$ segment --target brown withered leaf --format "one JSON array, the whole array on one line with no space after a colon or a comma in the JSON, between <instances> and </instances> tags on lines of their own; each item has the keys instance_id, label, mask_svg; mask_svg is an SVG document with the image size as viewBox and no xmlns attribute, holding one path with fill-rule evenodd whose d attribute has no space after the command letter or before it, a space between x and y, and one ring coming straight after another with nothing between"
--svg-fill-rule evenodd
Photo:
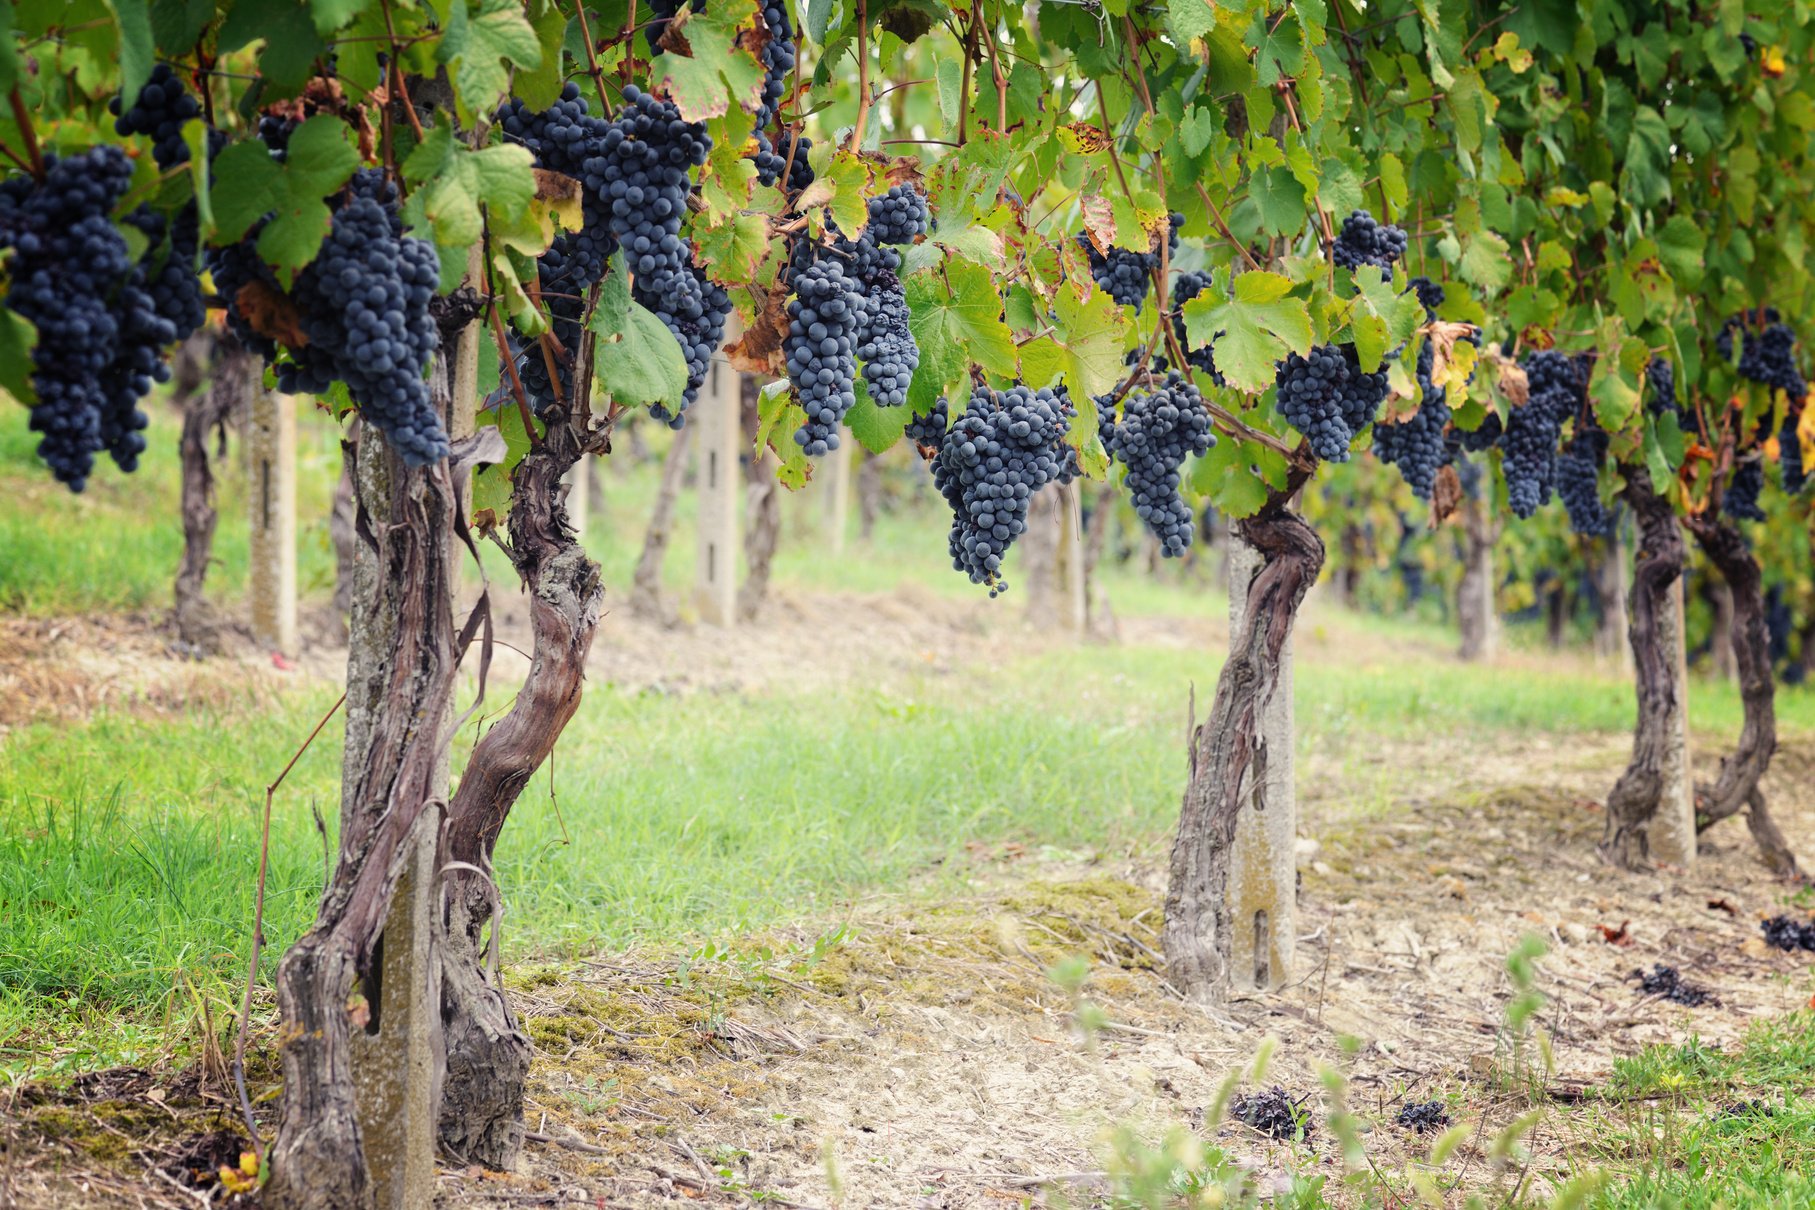
<instances>
[{"instance_id":1,"label":"brown withered leaf","mask_svg":"<svg viewBox=\"0 0 1815 1210\"><path fill-rule=\"evenodd\" d=\"M289 297L261 280L253 280L242 287L235 297L235 307L251 328L260 335L293 349L307 347L308 337L303 328L299 312Z\"/></svg>"},{"instance_id":2,"label":"brown withered leaf","mask_svg":"<svg viewBox=\"0 0 1815 1210\"><path fill-rule=\"evenodd\" d=\"M1453 465L1447 464L1438 469L1432 492L1429 527L1433 530L1438 528L1457 511L1463 498L1463 493L1458 472Z\"/></svg>"},{"instance_id":3,"label":"brown withered leaf","mask_svg":"<svg viewBox=\"0 0 1815 1210\"><path fill-rule=\"evenodd\" d=\"M1091 194L1080 197L1080 211L1086 233L1091 243L1099 254L1106 254L1114 244L1116 228L1112 202L1101 194Z\"/></svg>"},{"instance_id":4,"label":"brown withered leaf","mask_svg":"<svg viewBox=\"0 0 1815 1210\"><path fill-rule=\"evenodd\" d=\"M1616 930L1600 923L1596 926L1602 934L1604 941L1617 947L1627 947L1633 944L1634 939L1629 932L1630 921L1624 921Z\"/></svg>"},{"instance_id":5,"label":"brown withered leaf","mask_svg":"<svg viewBox=\"0 0 1815 1210\"><path fill-rule=\"evenodd\" d=\"M537 167L532 169L536 183L536 199L553 203L577 202L581 197L582 185L576 178L547 169Z\"/></svg>"},{"instance_id":6,"label":"brown withered leaf","mask_svg":"<svg viewBox=\"0 0 1815 1210\"><path fill-rule=\"evenodd\" d=\"M1483 357L1494 368L1496 387L1514 407L1523 406L1529 398L1529 381L1523 369L1512 359L1490 344L1483 352Z\"/></svg>"},{"instance_id":7,"label":"brown withered leaf","mask_svg":"<svg viewBox=\"0 0 1815 1210\"><path fill-rule=\"evenodd\" d=\"M1709 909L1722 911L1737 918L1740 914L1739 910L1724 898L1715 898L1707 901L1706 905Z\"/></svg>"},{"instance_id":8,"label":"brown withered leaf","mask_svg":"<svg viewBox=\"0 0 1815 1210\"><path fill-rule=\"evenodd\" d=\"M693 58L690 42L683 31L693 15L692 6L680 6L675 15L668 19L667 27L657 44L662 50L675 53L688 58Z\"/></svg>"},{"instance_id":9,"label":"brown withered leaf","mask_svg":"<svg viewBox=\"0 0 1815 1210\"><path fill-rule=\"evenodd\" d=\"M763 296L761 310L745 327L739 339L725 346L725 354L732 367L742 372L775 377L787 374L786 358L781 347L789 325L786 307L788 293L786 287L778 287Z\"/></svg>"},{"instance_id":10,"label":"brown withered leaf","mask_svg":"<svg viewBox=\"0 0 1815 1210\"><path fill-rule=\"evenodd\" d=\"M1430 377L1433 383L1440 386L1448 386L1448 372L1455 344L1464 337L1475 338L1479 329L1473 324L1438 320L1428 325L1424 330L1431 343L1433 356Z\"/></svg>"}]
</instances>

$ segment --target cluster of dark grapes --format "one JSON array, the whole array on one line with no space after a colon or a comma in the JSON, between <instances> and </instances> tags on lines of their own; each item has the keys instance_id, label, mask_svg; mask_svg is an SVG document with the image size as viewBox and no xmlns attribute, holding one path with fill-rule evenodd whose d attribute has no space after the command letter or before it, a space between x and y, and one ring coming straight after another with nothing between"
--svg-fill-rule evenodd
<instances>
[{"instance_id":1,"label":"cluster of dark grapes","mask_svg":"<svg viewBox=\"0 0 1815 1210\"><path fill-rule=\"evenodd\" d=\"M1323 461L1347 462L1354 437L1373 420L1388 391L1388 377L1384 368L1370 374L1362 372L1353 344L1314 346L1307 357L1291 351L1276 371L1276 406L1284 420L1307 439L1314 454Z\"/></svg>"},{"instance_id":2,"label":"cluster of dark grapes","mask_svg":"<svg viewBox=\"0 0 1815 1210\"><path fill-rule=\"evenodd\" d=\"M789 193L797 195L813 183L815 176L808 159L813 144L811 139L803 134L796 138L784 130L773 145L768 135L759 131L755 136L757 147L751 158L757 169L758 180L765 185L775 184L786 173L787 178L783 186ZM788 160L791 146L793 150L793 162L790 167Z\"/></svg>"},{"instance_id":3,"label":"cluster of dark grapes","mask_svg":"<svg viewBox=\"0 0 1815 1210\"><path fill-rule=\"evenodd\" d=\"M838 448L837 427L855 401L856 362L860 359L869 398L880 407L902 405L920 360L899 271L902 255L887 244L906 242L924 231L924 223L902 221L903 210L916 207L925 216L925 199L910 188L898 186L869 202L869 219L860 237L851 240L833 229L831 241L824 247L802 240L792 250L788 273L797 298L789 303L790 331L784 343L790 377L808 420L794 438L810 456Z\"/></svg>"},{"instance_id":4,"label":"cluster of dark grapes","mask_svg":"<svg viewBox=\"0 0 1815 1210\"><path fill-rule=\"evenodd\" d=\"M1577 363L1552 349L1532 353L1523 364L1529 384L1527 403L1511 410L1499 441L1503 456L1502 470L1507 484L1509 505L1516 516L1526 520L1550 499L1553 490L1557 445L1563 421L1575 414L1583 391Z\"/></svg>"},{"instance_id":5,"label":"cluster of dark grapes","mask_svg":"<svg viewBox=\"0 0 1815 1210\"><path fill-rule=\"evenodd\" d=\"M678 414L658 405L650 410L652 417L679 428L685 408L696 398L722 336L731 300L694 265L692 248L679 234L691 183L690 171L704 163L712 144L704 124L685 121L672 101L660 99L630 84L623 91L624 104L615 118L606 123L595 152L587 156L580 175L587 192L597 197L605 215L605 228L623 251L633 279L633 298L660 318L683 347L690 375Z\"/></svg>"},{"instance_id":6,"label":"cluster of dark grapes","mask_svg":"<svg viewBox=\"0 0 1815 1210\"><path fill-rule=\"evenodd\" d=\"M1332 259L1338 267L1353 269L1365 264L1388 270L1405 252L1408 241L1407 232L1395 225L1379 223L1366 209L1354 211L1344 219L1340 231L1332 243Z\"/></svg>"},{"instance_id":7,"label":"cluster of dark grapes","mask_svg":"<svg viewBox=\"0 0 1815 1210\"><path fill-rule=\"evenodd\" d=\"M808 456L820 456L839 446L838 424L855 402L854 385L859 324L866 310L864 298L838 258L828 257L791 274L790 282L796 297L788 303L789 331L783 343L789 376L807 419L794 439Z\"/></svg>"},{"instance_id":8,"label":"cluster of dark grapes","mask_svg":"<svg viewBox=\"0 0 1815 1210\"><path fill-rule=\"evenodd\" d=\"M578 230L561 232L538 262L540 293L550 313L552 337L570 358L580 342L586 292L603 276L614 245L605 199L591 188L582 189L582 224ZM577 84L568 82L557 101L545 111L530 111L514 98L499 109L496 121L506 138L529 149L537 167L584 179L587 162L602 152L611 123L592 114ZM538 414L558 397L564 397L571 391L571 367L556 357L561 386L557 393L540 341L525 342L518 352L517 369L532 408Z\"/></svg>"},{"instance_id":9,"label":"cluster of dark grapes","mask_svg":"<svg viewBox=\"0 0 1815 1210\"><path fill-rule=\"evenodd\" d=\"M120 148L105 146L63 158L46 155L43 181L20 175L0 183L0 246L13 248L5 305L37 328L38 339L32 354L32 379L38 402L31 412L30 427L42 436L37 450L57 479L76 491L84 489L96 453L112 447L116 459L137 460L118 409L117 366L122 353L157 315L142 291L122 287L134 270L126 243L109 218L131 181L132 165ZM128 365L137 360L136 353L126 354Z\"/></svg>"},{"instance_id":10,"label":"cluster of dark grapes","mask_svg":"<svg viewBox=\"0 0 1815 1210\"><path fill-rule=\"evenodd\" d=\"M1151 288L1153 271L1162 263L1159 253L1149 250L1132 250L1113 246L1105 253L1099 253L1088 235L1080 233L1076 238L1086 254L1093 279L1118 305L1132 307L1138 314ZM1176 212L1170 215L1169 230L1169 256L1176 253L1179 245L1179 231L1185 216Z\"/></svg>"},{"instance_id":11,"label":"cluster of dark grapes","mask_svg":"<svg viewBox=\"0 0 1815 1210\"><path fill-rule=\"evenodd\" d=\"M1397 1115L1397 1123L1400 1127L1421 1134L1448 1127L1451 1117L1442 1101L1434 1099L1423 1102L1409 1102L1401 1106Z\"/></svg>"},{"instance_id":12,"label":"cluster of dark grapes","mask_svg":"<svg viewBox=\"0 0 1815 1210\"><path fill-rule=\"evenodd\" d=\"M1734 335L1739 332L1743 339L1737 369L1742 377L1788 394L1792 400L1801 399L1806 390L1806 384L1796 365L1794 351L1795 337L1791 328L1783 322L1776 308L1765 307L1756 312L1748 311L1729 317L1723 324L1716 337L1716 350L1723 359L1732 360Z\"/></svg>"},{"instance_id":13,"label":"cluster of dark grapes","mask_svg":"<svg viewBox=\"0 0 1815 1210\"><path fill-rule=\"evenodd\" d=\"M1815 922L1806 917L1799 918L1781 914L1761 921L1761 927L1766 943L1775 948L1786 951L1808 950L1815 951Z\"/></svg>"},{"instance_id":14,"label":"cluster of dark grapes","mask_svg":"<svg viewBox=\"0 0 1815 1210\"><path fill-rule=\"evenodd\" d=\"M293 393L322 393L336 380L344 382L363 419L374 425L408 465L424 465L446 458L449 444L440 414L434 405L423 373L439 342L438 330L428 308L439 283L439 259L433 243L403 236L395 188L380 169L364 169L354 175L347 201L333 215L331 230L314 260L300 272L290 293L309 342L277 366L280 388Z\"/></svg>"},{"instance_id":15,"label":"cluster of dark grapes","mask_svg":"<svg viewBox=\"0 0 1815 1210\"><path fill-rule=\"evenodd\" d=\"M1674 365L1664 358L1654 357L1647 362L1645 373L1650 392L1646 402L1648 410L1655 416L1670 414L1681 416L1681 409L1676 390Z\"/></svg>"},{"instance_id":16,"label":"cluster of dark grapes","mask_svg":"<svg viewBox=\"0 0 1815 1210\"><path fill-rule=\"evenodd\" d=\"M1447 402L1447 390L1433 385L1430 378L1434 361L1434 352L1428 339L1420 349L1416 378L1421 391L1419 408L1414 415L1397 423L1377 423L1373 431L1374 452L1381 461L1396 466L1418 500L1430 500L1438 469L1451 460L1452 452L1445 433L1453 412Z\"/></svg>"},{"instance_id":17,"label":"cluster of dark grapes","mask_svg":"<svg viewBox=\"0 0 1815 1210\"><path fill-rule=\"evenodd\" d=\"M923 455L929 457L940 448L949 426L949 406L943 395L936 402L935 406L926 413L912 415L905 426L905 435Z\"/></svg>"},{"instance_id":18,"label":"cluster of dark grapes","mask_svg":"<svg viewBox=\"0 0 1815 1210\"><path fill-rule=\"evenodd\" d=\"M972 582L989 585L992 598L1009 587L999 576L1002 557L1025 528L1030 501L1041 488L1064 477L1068 461L1065 438L1075 412L1064 390L1012 387L999 393L980 385L974 389L966 412L946 431L932 466L935 485L954 512L949 542L954 568L967 574Z\"/></svg>"},{"instance_id":19,"label":"cluster of dark grapes","mask_svg":"<svg viewBox=\"0 0 1815 1210\"><path fill-rule=\"evenodd\" d=\"M1766 521L1766 515L1759 502L1764 485L1763 464L1756 457L1741 462L1733 472L1728 482L1723 499L1723 510L1730 516L1745 520Z\"/></svg>"},{"instance_id":20,"label":"cluster of dark grapes","mask_svg":"<svg viewBox=\"0 0 1815 1210\"><path fill-rule=\"evenodd\" d=\"M169 65L161 63L156 65L132 106L121 113L121 99L117 97L110 102L109 110L116 115L115 130L120 135L147 135L153 139L153 157L160 168L167 169L190 159L183 135L183 126L201 115L201 107Z\"/></svg>"},{"instance_id":21,"label":"cluster of dark grapes","mask_svg":"<svg viewBox=\"0 0 1815 1210\"><path fill-rule=\"evenodd\" d=\"M1226 383L1214 360L1214 340L1198 348L1193 348L1188 338L1182 310L1185 304L1201 294L1211 283L1212 278L1209 272L1199 270L1181 274L1172 287L1170 300L1174 309L1172 320L1174 334L1179 346L1184 352L1187 363L1209 375L1216 385L1223 387Z\"/></svg>"},{"instance_id":22,"label":"cluster of dark grapes","mask_svg":"<svg viewBox=\"0 0 1815 1210\"><path fill-rule=\"evenodd\" d=\"M1779 453L1782 491L1793 495L1802 491L1806 481L1806 476L1798 430L1801 408L1793 408L1787 413L1779 433Z\"/></svg>"},{"instance_id":23,"label":"cluster of dark grapes","mask_svg":"<svg viewBox=\"0 0 1815 1210\"><path fill-rule=\"evenodd\" d=\"M679 12L682 6L681 0L649 0L649 10L651 18L645 28L645 35L651 57L664 54L665 50L658 44L666 33L670 23ZM705 0L692 0L691 7L695 13L705 10Z\"/></svg>"},{"instance_id":24,"label":"cluster of dark grapes","mask_svg":"<svg viewBox=\"0 0 1815 1210\"><path fill-rule=\"evenodd\" d=\"M1424 276L1413 276L1409 282L1409 287L1416 295L1426 314L1427 321L1434 319L1437 309L1441 307L1446 297L1445 287Z\"/></svg>"},{"instance_id":25,"label":"cluster of dark grapes","mask_svg":"<svg viewBox=\"0 0 1815 1210\"><path fill-rule=\"evenodd\" d=\"M1578 421L1576 434L1558 453L1554 469L1555 488L1565 508L1573 533L1594 537L1603 536L1611 531L1616 516L1601 503L1598 486L1599 469L1604 462L1609 442L1608 434L1590 419Z\"/></svg>"},{"instance_id":26,"label":"cluster of dark grapes","mask_svg":"<svg viewBox=\"0 0 1815 1210\"><path fill-rule=\"evenodd\" d=\"M1457 430L1455 434L1463 451L1471 453L1482 453L1495 447L1504 433L1503 421L1497 412L1489 411L1475 430Z\"/></svg>"},{"instance_id":27,"label":"cluster of dark grapes","mask_svg":"<svg viewBox=\"0 0 1815 1210\"><path fill-rule=\"evenodd\" d=\"M767 38L760 53L765 73L762 96L754 115L754 133L758 148L752 157L759 182L772 186L781 176L786 167L786 140L779 147L771 141L769 130L778 114L781 100L786 90L786 78L797 64L798 48L786 0L764 0L762 16ZM804 146L799 153L799 159L805 161Z\"/></svg>"},{"instance_id":28,"label":"cluster of dark grapes","mask_svg":"<svg viewBox=\"0 0 1815 1210\"><path fill-rule=\"evenodd\" d=\"M1182 557L1194 539L1193 514L1180 497L1181 468L1187 457L1204 455L1215 443L1209 415L1196 385L1175 370L1155 389L1133 393L1126 399L1120 424L1114 424L1112 408L1099 409L1099 424L1106 413L1112 418L1108 449L1127 468L1126 481L1136 513L1159 541L1162 557Z\"/></svg>"},{"instance_id":29,"label":"cluster of dark grapes","mask_svg":"<svg viewBox=\"0 0 1815 1210\"><path fill-rule=\"evenodd\" d=\"M908 245L928 230L929 214L925 195L913 186L898 184L868 202L868 224L866 231L878 244Z\"/></svg>"},{"instance_id":30,"label":"cluster of dark grapes","mask_svg":"<svg viewBox=\"0 0 1815 1210\"><path fill-rule=\"evenodd\" d=\"M1269 1137L1280 1140L1308 1138L1312 1132L1312 1117L1278 1085L1266 1090L1235 1098L1230 1107L1233 1118Z\"/></svg>"}]
</instances>

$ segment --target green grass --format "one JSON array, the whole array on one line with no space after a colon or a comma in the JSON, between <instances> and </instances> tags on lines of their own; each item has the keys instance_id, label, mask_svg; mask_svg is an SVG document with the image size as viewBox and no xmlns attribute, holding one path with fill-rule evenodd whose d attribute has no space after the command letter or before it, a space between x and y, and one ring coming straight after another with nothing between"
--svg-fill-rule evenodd
<instances>
[{"instance_id":1,"label":"green grass","mask_svg":"<svg viewBox=\"0 0 1815 1210\"><path fill-rule=\"evenodd\" d=\"M1737 1050L1727 1054L1694 1038L1677 1046L1650 1048L1615 1063L1615 1072L1601 1098L1571 1115L1572 1152L1585 1171L1598 1168L1609 1181L1590 1203L1594 1210L1797 1210L1815 1205L1815 1106L1804 1098L1815 1082L1815 1014L1804 1012L1753 1026Z\"/></svg>"},{"instance_id":2,"label":"green grass","mask_svg":"<svg viewBox=\"0 0 1815 1210\"><path fill-rule=\"evenodd\" d=\"M147 437L151 447L137 472L125 475L103 456L83 493L76 495L54 481L35 453L37 436L28 430L28 410L10 405L0 409L0 476L10 504L0 512L0 612L45 615L166 609L183 543L179 509L180 475L176 452L181 420L160 404L153 404ZM325 417L299 416L298 583L306 594L332 591L335 562L325 523L340 463L336 429ZM210 571L209 592L219 600L234 600L244 592L248 553L247 509L238 435L233 435L229 455L216 469L220 518L214 549L219 562Z\"/></svg>"}]
</instances>

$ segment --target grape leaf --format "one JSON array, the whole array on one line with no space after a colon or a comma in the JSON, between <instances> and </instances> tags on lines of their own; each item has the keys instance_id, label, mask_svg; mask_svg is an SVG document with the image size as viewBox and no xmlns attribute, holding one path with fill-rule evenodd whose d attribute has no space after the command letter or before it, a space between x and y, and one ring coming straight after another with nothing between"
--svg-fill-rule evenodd
<instances>
[{"instance_id":1,"label":"grape leaf","mask_svg":"<svg viewBox=\"0 0 1815 1210\"><path fill-rule=\"evenodd\" d=\"M1253 205L1262 229L1271 235L1282 235L1296 231L1302 227L1306 217L1305 193L1303 187L1288 169L1280 166L1256 171L1249 183L1249 200Z\"/></svg>"},{"instance_id":2,"label":"grape leaf","mask_svg":"<svg viewBox=\"0 0 1815 1210\"><path fill-rule=\"evenodd\" d=\"M147 0L110 0L119 30L119 55L121 71L121 94L126 105L131 104L150 77L155 63L155 48ZM7 40L11 41L10 22L6 28Z\"/></svg>"},{"instance_id":3,"label":"grape leaf","mask_svg":"<svg viewBox=\"0 0 1815 1210\"><path fill-rule=\"evenodd\" d=\"M1189 481L1197 493L1208 498L1218 511L1235 520L1252 516L1266 504L1270 491L1260 469L1261 456L1271 452L1258 443L1241 441L1225 435L1192 468Z\"/></svg>"},{"instance_id":4,"label":"grape leaf","mask_svg":"<svg viewBox=\"0 0 1815 1210\"><path fill-rule=\"evenodd\" d=\"M372 0L309 0L316 33L325 38L331 36L349 21L358 16L372 6Z\"/></svg>"},{"instance_id":5,"label":"grape leaf","mask_svg":"<svg viewBox=\"0 0 1815 1210\"><path fill-rule=\"evenodd\" d=\"M536 30L525 16L520 0L477 0L478 12L471 11L472 0L451 0L446 28L437 53L437 60L450 68L458 113L463 125L471 125L476 112L489 112L510 85L510 65L532 69L541 65L543 49Z\"/></svg>"},{"instance_id":6,"label":"grape leaf","mask_svg":"<svg viewBox=\"0 0 1815 1210\"><path fill-rule=\"evenodd\" d=\"M688 372L685 357L676 338L655 314L632 299L622 251L614 253L588 328L599 337L594 369L600 386L620 403L662 403L678 411L687 383Z\"/></svg>"},{"instance_id":7,"label":"grape leaf","mask_svg":"<svg viewBox=\"0 0 1815 1210\"><path fill-rule=\"evenodd\" d=\"M168 57L176 57L192 51L209 22L213 19L216 7L214 0L150 0L150 20L156 47ZM0 11L0 27L11 28L7 13ZM0 71L0 89L11 87ZM10 3L0 4L0 10L10 9ZM6 50L0 48L0 57L4 57Z\"/></svg>"},{"instance_id":8,"label":"grape leaf","mask_svg":"<svg viewBox=\"0 0 1815 1210\"><path fill-rule=\"evenodd\" d=\"M1123 355L1129 324L1127 313L1104 292L1093 288L1081 300L1073 290L1060 289L1055 303L1056 337L1053 342L1059 352L1057 373L1075 399L1105 393L1118 384L1124 372Z\"/></svg>"},{"instance_id":9,"label":"grape leaf","mask_svg":"<svg viewBox=\"0 0 1815 1210\"><path fill-rule=\"evenodd\" d=\"M1002 318L1002 300L988 269L965 262L953 262L942 272L935 270L912 274L902 283L910 309L910 325L922 357L910 387L909 401L917 411L927 410L937 396L962 389L967 395L966 376L973 360L991 372L1011 377L1017 373L1016 348Z\"/></svg>"},{"instance_id":10,"label":"grape leaf","mask_svg":"<svg viewBox=\"0 0 1815 1210\"><path fill-rule=\"evenodd\" d=\"M511 86L512 95L533 111L545 110L559 99L564 83L562 68L562 50L570 18L553 0L538 0L531 10L530 23L540 47L541 57L539 64L533 68L519 68L512 77Z\"/></svg>"},{"instance_id":11,"label":"grape leaf","mask_svg":"<svg viewBox=\"0 0 1815 1210\"><path fill-rule=\"evenodd\" d=\"M1206 291L1186 303L1182 310L1192 348L1213 344L1217 367L1233 388L1258 392L1273 384L1277 364L1289 350L1305 354L1313 342L1309 311L1303 300L1286 296L1292 287L1290 279L1268 272L1248 272L1235 277L1234 297L1223 301L1221 289Z\"/></svg>"},{"instance_id":12,"label":"grape leaf","mask_svg":"<svg viewBox=\"0 0 1815 1210\"><path fill-rule=\"evenodd\" d=\"M740 214L716 226L696 225L692 233L698 252L698 260L712 279L723 284L739 284L755 281L769 249L768 222L759 214Z\"/></svg>"},{"instance_id":13,"label":"grape leaf","mask_svg":"<svg viewBox=\"0 0 1815 1210\"><path fill-rule=\"evenodd\" d=\"M504 220L521 216L538 191L531 152L521 145L507 144L472 150L456 138L450 125L436 125L401 165L405 180L418 187L411 201L421 198L423 216L433 230L437 244L463 249L478 241L484 233L484 211L489 210Z\"/></svg>"},{"instance_id":14,"label":"grape leaf","mask_svg":"<svg viewBox=\"0 0 1815 1210\"><path fill-rule=\"evenodd\" d=\"M755 0L716 0L700 13L684 8L670 24L667 44L676 44L650 64L656 91L672 100L686 121L702 121L725 114L731 106L753 110L760 102L765 71L753 55L737 43L738 28L748 23L756 11Z\"/></svg>"},{"instance_id":15,"label":"grape leaf","mask_svg":"<svg viewBox=\"0 0 1815 1210\"><path fill-rule=\"evenodd\" d=\"M845 415L845 424L863 447L873 454L881 454L898 442L912 413L907 407L880 407L869 397L860 376L857 402Z\"/></svg>"},{"instance_id":16,"label":"grape leaf","mask_svg":"<svg viewBox=\"0 0 1815 1210\"><path fill-rule=\"evenodd\" d=\"M37 399L31 376L32 359L30 352L36 342L36 330L30 322L7 307L0 306L0 391L4 391L20 403L28 406L36 403Z\"/></svg>"}]
</instances>

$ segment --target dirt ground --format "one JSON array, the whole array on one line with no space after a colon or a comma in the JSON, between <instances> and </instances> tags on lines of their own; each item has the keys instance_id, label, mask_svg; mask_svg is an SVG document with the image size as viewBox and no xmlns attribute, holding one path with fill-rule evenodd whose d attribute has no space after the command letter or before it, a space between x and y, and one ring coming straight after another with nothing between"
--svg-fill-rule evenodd
<instances>
[{"instance_id":1,"label":"dirt ground","mask_svg":"<svg viewBox=\"0 0 1815 1210\"><path fill-rule=\"evenodd\" d=\"M444 1166L438 1205L466 1210L530 1206L748 1205L963 1208L1103 1196L1110 1129L1126 1123L1151 1142L1174 1123L1208 1133L1270 1189L1294 1174L1341 1173L1342 1150L1322 1125L1295 1147L1215 1117L1220 1093L1275 1038L1267 1076L1322 1116L1324 1068L1341 1071L1375 1166L1395 1173L1430 1146L1391 1123L1400 1102L1448 1097L1459 1121L1481 1127L1450 1163L1466 1185L1489 1181L1488 1137L1531 1103L1530 1075L1563 1104L1640 1046L1695 1036L1724 1047L1754 1022L1809 1003L1808 964L1763 946L1757 921L1780 910L1785 889L1765 876L1739 820L1717 827L1693 870L1627 875L1597 861L1602 796L1624 760L1621 738L1383 746L1375 758L1394 786L1392 812L1360 817L1341 809L1352 770L1313 758L1299 767L1300 794L1319 835L1301 841L1298 964L1290 987L1209 1010L1178 1002L1155 973L1165 854L1141 851L1081 866L1074 857L1009 848L977 852L967 891L932 903L911 893L874 895L841 919L809 920L722 951L606 954L569 965L510 972L525 1026L536 1045L524 1162L512 1175ZM213 1171L237 1153L236 1113L214 1063L183 1072L105 1073L69 1085L0 1089L0 1207L229 1205ZM594 676L684 690L751 689L800 676L789 647L862 606L900 641L848 655L825 645L830 676L875 675L983 654L991 625L963 602L783 597L774 627L749 640L607 618ZM1556 1070L1517 1071L1504 1029L1508 951L1532 933L1549 946L1537 972ZM1779 754L1765 788L1793 847L1815 852L1815 739L1794 737ZM1663 962L1715 996L1696 1009L1640 993L1632 974ZM1217 621L1124 623L1130 642L1215 642ZM1538 1128L1536 1178L1561 1172L1559 1128ZM267 1060L253 1091L272 1086Z\"/></svg>"}]
</instances>

